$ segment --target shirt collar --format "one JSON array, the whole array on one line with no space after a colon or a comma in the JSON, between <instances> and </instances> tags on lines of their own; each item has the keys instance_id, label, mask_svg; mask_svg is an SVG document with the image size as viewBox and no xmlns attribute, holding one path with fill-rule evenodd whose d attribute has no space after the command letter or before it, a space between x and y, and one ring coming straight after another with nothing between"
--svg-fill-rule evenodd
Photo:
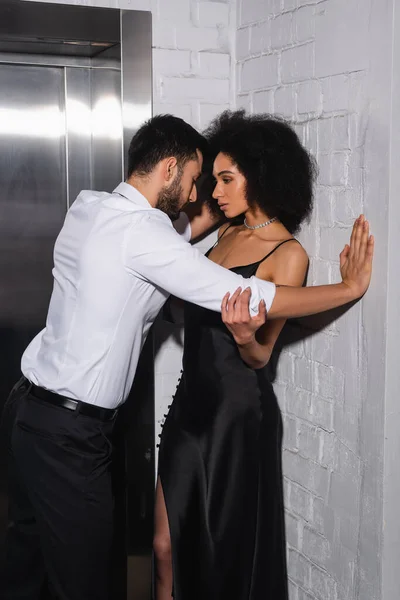
<instances>
[{"instance_id":1,"label":"shirt collar","mask_svg":"<svg viewBox=\"0 0 400 600\"><path fill-rule=\"evenodd\" d=\"M125 182L121 182L114 190L113 193L117 193L131 201L142 206L146 208L153 208L146 198L133 186Z\"/></svg>"}]
</instances>

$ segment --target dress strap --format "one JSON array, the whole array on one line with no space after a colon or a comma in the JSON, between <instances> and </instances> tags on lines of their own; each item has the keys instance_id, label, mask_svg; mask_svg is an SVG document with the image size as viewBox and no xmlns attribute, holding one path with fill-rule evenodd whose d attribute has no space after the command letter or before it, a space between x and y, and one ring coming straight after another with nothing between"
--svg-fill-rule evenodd
<instances>
[{"instance_id":1,"label":"dress strap","mask_svg":"<svg viewBox=\"0 0 400 600\"><path fill-rule=\"evenodd\" d=\"M228 227L225 228L212 247L206 252L205 256L208 257L208 256L211 252L218 244L221 239L225 234L229 228L233 225L233 223L229 223Z\"/></svg>"},{"instance_id":2,"label":"dress strap","mask_svg":"<svg viewBox=\"0 0 400 600\"><path fill-rule=\"evenodd\" d=\"M228 227L226 227L219 237L218 236L217 243L218 243L228 230L233 224L234 223L229 223Z\"/></svg>"},{"instance_id":3,"label":"dress strap","mask_svg":"<svg viewBox=\"0 0 400 600\"><path fill-rule=\"evenodd\" d=\"M276 250L286 243L289 242L294 241L298 243L301 243L295 238L289 238L279 243L264 257L259 261L258 260L258 264L260 264L273 254Z\"/></svg>"}]
</instances>

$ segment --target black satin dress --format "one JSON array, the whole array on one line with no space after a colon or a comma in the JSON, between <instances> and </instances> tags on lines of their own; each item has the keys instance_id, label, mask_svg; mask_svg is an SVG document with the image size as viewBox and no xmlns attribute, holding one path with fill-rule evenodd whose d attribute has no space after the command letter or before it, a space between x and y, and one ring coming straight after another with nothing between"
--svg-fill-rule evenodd
<instances>
[{"instance_id":1,"label":"black satin dress","mask_svg":"<svg viewBox=\"0 0 400 600\"><path fill-rule=\"evenodd\" d=\"M282 420L280 410L268 374L268 367L254 371L243 362L233 338L223 323L220 314L188 303L185 307L185 331L183 373L161 435L159 461L159 473L164 493L171 535L174 585L173 590L174 600L288 600L282 471L281 462ZM247 278L255 274L260 262L231 269Z\"/></svg>"}]
</instances>

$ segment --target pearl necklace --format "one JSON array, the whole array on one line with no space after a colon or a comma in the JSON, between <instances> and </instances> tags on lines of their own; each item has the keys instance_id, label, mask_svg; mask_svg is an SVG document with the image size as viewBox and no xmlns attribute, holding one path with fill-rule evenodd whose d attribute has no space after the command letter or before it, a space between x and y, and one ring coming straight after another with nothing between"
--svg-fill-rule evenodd
<instances>
[{"instance_id":1,"label":"pearl necklace","mask_svg":"<svg viewBox=\"0 0 400 600\"><path fill-rule=\"evenodd\" d=\"M255 225L256 226L251 226L247 224L246 219L244 219L244 223L245 227L251 230L254 230L265 227L277 220L277 217L275 217L263 223Z\"/></svg>"}]
</instances>

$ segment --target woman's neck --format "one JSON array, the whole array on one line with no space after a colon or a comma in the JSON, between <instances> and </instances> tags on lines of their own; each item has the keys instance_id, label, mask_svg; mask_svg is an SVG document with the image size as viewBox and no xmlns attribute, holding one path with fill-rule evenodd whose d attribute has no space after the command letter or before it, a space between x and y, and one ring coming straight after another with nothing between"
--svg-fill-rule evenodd
<instances>
[{"instance_id":1,"label":"woman's neck","mask_svg":"<svg viewBox=\"0 0 400 600\"><path fill-rule=\"evenodd\" d=\"M261 224L265 223L271 220L271 217L264 212L259 209L254 209L250 210L247 210L244 216L246 223L249 227L254 227Z\"/></svg>"}]
</instances>

